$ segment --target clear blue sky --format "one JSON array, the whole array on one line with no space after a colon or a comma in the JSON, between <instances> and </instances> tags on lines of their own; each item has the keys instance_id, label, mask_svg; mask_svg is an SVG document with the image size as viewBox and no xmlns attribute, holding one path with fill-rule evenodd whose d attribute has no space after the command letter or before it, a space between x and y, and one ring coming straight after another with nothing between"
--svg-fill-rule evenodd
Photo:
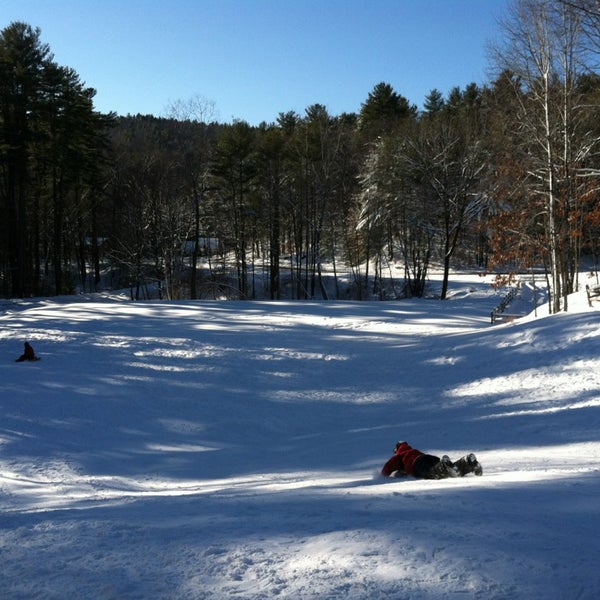
<instances>
[{"instance_id":1,"label":"clear blue sky","mask_svg":"<svg viewBox=\"0 0 600 600\"><path fill-rule=\"evenodd\" d=\"M169 103L198 96L214 102L217 120L225 123L238 118L253 124L275 121L279 113L294 110L303 116L305 108L314 103L323 103L334 116L344 112L357 112L375 85L383 80L419 107L433 87L446 94L452 87L489 81L486 44L497 35L497 19L505 13L509 0L0 0L0 30L18 19L41 29L41 40L49 45L58 64L74 68L85 83L97 90L96 109L106 113L165 115Z\"/></svg>"}]
</instances>

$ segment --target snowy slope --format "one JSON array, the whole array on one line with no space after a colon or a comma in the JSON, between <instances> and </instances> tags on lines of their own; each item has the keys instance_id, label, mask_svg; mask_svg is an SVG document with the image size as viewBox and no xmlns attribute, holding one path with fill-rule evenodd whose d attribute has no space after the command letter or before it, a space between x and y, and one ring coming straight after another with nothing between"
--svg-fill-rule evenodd
<instances>
[{"instance_id":1,"label":"snowy slope","mask_svg":"<svg viewBox=\"0 0 600 600\"><path fill-rule=\"evenodd\" d=\"M532 317L492 327L488 315L499 299L483 278L453 278L452 298L445 302L421 300L382 303L210 302L40 301L5 305L0 321L0 549L3 598L170 598L433 599L460 598L591 599L600 597L600 357L600 306L589 309L583 293L573 296L568 314ZM389 480L374 476L401 438L424 450L457 458L469 451L477 452L485 476L443 481ZM28 339L42 358L38 363L14 363Z\"/></svg>"}]
</instances>

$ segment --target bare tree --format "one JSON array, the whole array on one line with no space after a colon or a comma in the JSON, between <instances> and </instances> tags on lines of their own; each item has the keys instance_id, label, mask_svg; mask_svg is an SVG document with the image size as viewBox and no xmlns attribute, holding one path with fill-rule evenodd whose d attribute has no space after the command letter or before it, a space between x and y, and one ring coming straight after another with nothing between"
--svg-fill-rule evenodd
<instances>
[{"instance_id":1,"label":"bare tree","mask_svg":"<svg viewBox=\"0 0 600 600\"><path fill-rule=\"evenodd\" d=\"M446 298L448 288L451 260L466 226L474 220L481 211L483 197L479 188L479 181L487 164L487 158L481 143L467 125L464 118L450 118L444 114L422 124L418 136L408 144L402 156L414 178L419 184L421 197L428 208L431 227L436 230L439 252L443 265L442 299Z\"/></svg>"},{"instance_id":2,"label":"bare tree","mask_svg":"<svg viewBox=\"0 0 600 600\"><path fill-rule=\"evenodd\" d=\"M495 51L495 61L501 70L513 73L514 90L519 106L515 124L522 144L527 145L528 167L528 188L533 199L538 196L544 199L542 215L548 246L548 259L552 287L551 312L560 311L562 295L566 309L566 295L572 291L578 253L571 242L575 237L571 228L571 218L577 198L576 179L579 169L597 142L580 130L580 117L583 107L578 98L577 81L582 69L581 60L585 53L581 15L571 7L559 0L518 0L514 5L510 17L502 23L505 43ZM538 211L537 203L533 201L532 206Z\"/></svg>"},{"instance_id":3,"label":"bare tree","mask_svg":"<svg viewBox=\"0 0 600 600\"><path fill-rule=\"evenodd\" d=\"M216 113L215 103L199 95L195 95L186 101L178 100L170 104L166 113L179 124L179 158L184 177L187 181L189 192L193 205L194 218L193 229L194 235L191 260L190 291L190 297L195 300L198 296L197 283L197 275L198 261L201 249L201 208L208 185L209 173L209 168L212 152L210 141L210 124L214 122Z\"/></svg>"}]
</instances>

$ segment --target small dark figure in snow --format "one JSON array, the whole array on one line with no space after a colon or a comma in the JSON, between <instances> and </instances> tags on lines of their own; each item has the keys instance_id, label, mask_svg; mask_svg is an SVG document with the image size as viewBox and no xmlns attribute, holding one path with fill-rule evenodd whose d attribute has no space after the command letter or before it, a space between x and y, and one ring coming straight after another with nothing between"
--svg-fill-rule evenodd
<instances>
[{"instance_id":1,"label":"small dark figure in snow","mask_svg":"<svg viewBox=\"0 0 600 600\"><path fill-rule=\"evenodd\" d=\"M452 477L461 477L473 473L477 476L482 476L482 468L475 455L471 453L453 463L447 455L439 457L424 453L412 447L405 440L396 444L393 456L386 462L381 471L382 475L390 477L401 477L407 475L412 475L417 478L428 479L442 479Z\"/></svg>"},{"instance_id":2,"label":"small dark figure in snow","mask_svg":"<svg viewBox=\"0 0 600 600\"><path fill-rule=\"evenodd\" d=\"M33 348L28 342L24 342L24 352L15 362L31 361L35 361L40 359L36 356Z\"/></svg>"}]
</instances>

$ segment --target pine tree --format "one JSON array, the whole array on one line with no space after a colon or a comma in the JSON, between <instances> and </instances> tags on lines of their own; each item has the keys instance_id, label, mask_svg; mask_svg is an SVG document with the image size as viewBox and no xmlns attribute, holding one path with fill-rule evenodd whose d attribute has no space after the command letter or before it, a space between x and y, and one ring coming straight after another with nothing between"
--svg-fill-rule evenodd
<instances>
[{"instance_id":1,"label":"pine tree","mask_svg":"<svg viewBox=\"0 0 600 600\"><path fill-rule=\"evenodd\" d=\"M32 280L33 250L29 242L30 233L32 185L31 176L31 157L30 150L40 129L39 114L45 67L50 58L49 47L40 42L40 30L16 21L0 32L0 168L3 172L0 187L0 205L5 216L1 250L2 264L7 265L4 280L10 282L6 291L17 298L33 293L34 288Z\"/></svg>"}]
</instances>

